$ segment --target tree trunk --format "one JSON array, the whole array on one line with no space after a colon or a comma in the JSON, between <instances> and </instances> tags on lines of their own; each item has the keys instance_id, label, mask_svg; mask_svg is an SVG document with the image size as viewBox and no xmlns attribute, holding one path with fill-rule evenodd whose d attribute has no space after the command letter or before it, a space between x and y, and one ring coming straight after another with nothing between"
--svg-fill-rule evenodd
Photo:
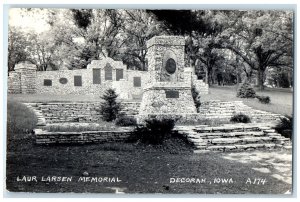
<instances>
[{"instance_id":1,"label":"tree trunk","mask_svg":"<svg viewBox=\"0 0 300 202\"><path fill-rule=\"evenodd\" d=\"M257 78L258 86L259 90L264 90L264 72L263 68L258 68L257 73Z\"/></svg>"}]
</instances>

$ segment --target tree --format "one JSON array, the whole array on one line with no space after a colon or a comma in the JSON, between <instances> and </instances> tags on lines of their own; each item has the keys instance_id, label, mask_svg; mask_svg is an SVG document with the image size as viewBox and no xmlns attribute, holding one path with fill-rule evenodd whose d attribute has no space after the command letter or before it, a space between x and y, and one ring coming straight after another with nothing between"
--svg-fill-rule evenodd
<instances>
[{"instance_id":1,"label":"tree","mask_svg":"<svg viewBox=\"0 0 300 202\"><path fill-rule=\"evenodd\" d=\"M30 61L30 55L28 51L27 50L30 45L30 44L27 39L25 34L19 29L15 27L9 27L8 40L8 71L13 71L16 63L17 64L23 61Z\"/></svg>"},{"instance_id":2,"label":"tree","mask_svg":"<svg viewBox=\"0 0 300 202\"><path fill-rule=\"evenodd\" d=\"M127 64L128 68L135 68L141 70L146 70L147 66L146 56L147 52L146 42L154 36L159 35L165 33L159 23L153 18L151 14L145 12L145 10L124 10L122 11L125 23L122 27L123 32L124 36L121 55L122 55L122 59L125 64Z\"/></svg>"},{"instance_id":3,"label":"tree","mask_svg":"<svg viewBox=\"0 0 300 202\"><path fill-rule=\"evenodd\" d=\"M117 10L93 9L72 9L70 10L64 10L58 15L52 16L52 32L55 36L57 45L61 46L61 51L68 64L68 68L72 69L75 68L86 68L89 63L93 60L97 60L103 57L111 57L115 59L119 57L119 48L121 47L120 36L120 29L123 23L123 19ZM59 17L63 14L63 18Z\"/></svg>"},{"instance_id":4,"label":"tree","mask_svg":"<svg viewBox=\"0 0 300 202\"><path fill-rule=\"evenodd\" d=\"M220 20L214 11L194 10L151 10L147 12L155 13L156 18L160 21L162 21L166 28L169 33L185 35L186 37L186 44L185 48L187 65L191 65L194 69L198 60L205 66L208 78L207 79L208 83L211 84L213 83L213 68L215 68L218 60L223 59L222 55L220 55L214 45L218 39L218 35L222 30L222 24L219 22Z\"/></svg>"},{"instance_id":5,"label":"tree","mask_svg":"<svg viewBox=\"0 0 300 202\"><path fill-rule=\"evenodd\" d=\"M62 64L62 60L60 56L58 51L58 47L55 44L55 40L52 35L49 36L48 32L43 32L39 34L33 32L26 34L29 36L28 39L30 42L30 46L28 47L28 51L30 55L31 61L37 66L37 70L40 71L45 71L50 69L53 70L57 70Z\"/></svg>"},{"instance_id":6,"label":"tree","mask_svg":"<svg viewBox=\"0 0 300 202\"><path fill-rule=\"evenodd\" d=\"M115 120L117 117L121 108L121 106L119 102L117 102L117 98L118 96L114 90L112 89L107 89L104 94L104 95L100 97L105 101L101 103L100 108L100 112L103 117L104 120L109 122Z\"/></svg>"},{"instance_id":7,"label":"tree","mask_svg":"<svg viewBox=\"0 0 300 202\"><path fill-rule=\"evenodd\" d=\"M216 45L220 48L226 48L232 51L242 59L253 70L257 72L258 85L261 90L264 89L265 72L267 68L273 67L292 66L292 59L293 54L292 49L293 40L292 21L293 13L288 11L235 11L237 12L224 13L224 17L228 20L227 27L222 34L222 42Z\"/></svg>"},{"instance_id":8,"label":"tree","mask_svg":"<svg viewBox=\"0 0 300 202\"><path fill-rule=\"evenodd\" d=\"M202 44L197 53L196 58L197 59L202 63L203 63L206 68L207 75L208 79L207 81L210 86L213 83L214 79L214 73L216 70L217 69L221 69L225 66L223 66L225 59L224 57L218 49L214 48L214 41L213 43L210 39L206 40L201 40L202 38L197 38L200 39L200 42L198 42ZM222 66L221 64L219 61L222 61ZM222 70L217 70L220 72L222 72Z\"/></svg>"}]
</instances>

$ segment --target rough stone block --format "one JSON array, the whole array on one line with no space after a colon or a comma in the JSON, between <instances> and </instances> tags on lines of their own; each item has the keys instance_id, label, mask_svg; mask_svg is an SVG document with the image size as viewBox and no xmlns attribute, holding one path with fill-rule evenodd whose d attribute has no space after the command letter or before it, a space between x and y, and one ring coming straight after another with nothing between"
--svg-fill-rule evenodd
<instances>
[{"instance_id":1,"label":"rough stone block","mask_svg":"<svg viewBox=\"0 0 300 202\"><path fill-rule=\"evenodd\" d=\"M213 139L211 142L214 144L232 144L237 143L242 141L241 139L237 138L216 138L218 139Z\"/></svg>"}]
</instances>

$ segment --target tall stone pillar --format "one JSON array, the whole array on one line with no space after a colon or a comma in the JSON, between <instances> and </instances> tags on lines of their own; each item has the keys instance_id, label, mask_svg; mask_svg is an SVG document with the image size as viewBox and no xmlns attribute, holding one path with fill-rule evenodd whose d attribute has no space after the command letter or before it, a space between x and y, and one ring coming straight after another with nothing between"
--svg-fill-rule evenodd
<instances>
[{"instance_id":1,"label":"tall stone pillar","mask_svg":"<svg viewBox=\"0 0 300 202\"><path fill-rule=\"evenodd\" d=\"M148 69L150 76L149 83L143 88L143 96L139 114L139 121L151 117L176 118L184 114L192 114L196 113L196 109L193 100L191 92L191 82L185 82L184 59L184 48L185 42L184 37L176 36L155 36L147 42L147 49Z\"/></svg>"},{"instance_id":2,"label":"tall stone pillar","mask_svg":"<svg viewBox=\"0 0 300 202\"><path fill-rule=\"evenodd\" d=\"M22 63L16 64L15 69L16 72L20 74L20 79L21 93L24 94L32 94L36 93L36 67L34 64L30 64L25 62L26 63Z\"/></svg>"}]
</instances>

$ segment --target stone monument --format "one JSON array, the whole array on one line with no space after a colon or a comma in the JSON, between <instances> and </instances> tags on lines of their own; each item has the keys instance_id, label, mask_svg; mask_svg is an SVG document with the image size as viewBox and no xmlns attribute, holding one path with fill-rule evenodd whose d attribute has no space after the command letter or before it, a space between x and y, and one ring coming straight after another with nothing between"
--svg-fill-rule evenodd
<instances>
[{"instance_id":1,"label":"stone monument","mask_svg":"<svg viewBox=\"0 0 300 202\"><path fill-rule=\"evenodd\" d=\"M150 78L148 83L145 86L143 90L143 96L138 118L140 123L143 119L152 118L157 118L161 117L166 118L176 118L183 114L193 114L197 113L193 100L191 92L191 85L190 81L185 81L184 58L184 48L185 42L184 37L178 36L156 36L147 41L147 49L148 69Z\"/></svg>"}]
</instances>

